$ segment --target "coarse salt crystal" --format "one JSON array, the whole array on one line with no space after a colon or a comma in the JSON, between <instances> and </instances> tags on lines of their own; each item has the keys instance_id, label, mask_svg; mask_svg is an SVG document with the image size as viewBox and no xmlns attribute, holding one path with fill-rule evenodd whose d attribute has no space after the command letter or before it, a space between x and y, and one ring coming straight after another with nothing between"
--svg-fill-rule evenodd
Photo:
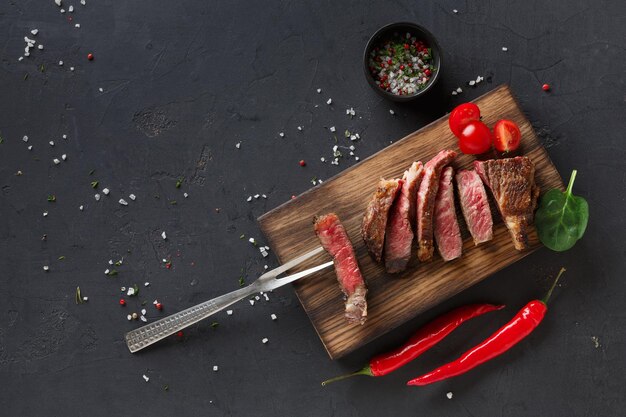
<instances>
[{"instance_id":1,"label":"coarse salt crystal","mask_svg":"<svg viewBox=\"0 0 626 417\"><path fill-rule=\"evenodd\" d=\"M70 71L74 71L75 68L72 66L71 68L70 66Z\"/></svg>"},{"instance_id":2,"label":"coarse salt crystal","mask_svg":"<svg viewBox=\"0 0 626 417\"><path fill-rule=\"evenodd\" d=\"M74 10L74 8L71 4L68 8L68 10L71 14Z\"/></svg>"},{"instance_id":3,"label":"coarse salt crystal","mask_svg":"<svg viewBox=\"0 0 626 417\"><path fill-rule=\"evenodd\" d=\"M30 151L34 148L33 147L32 145L29 145L27 149Z\"/></svg>"},{"instance_id":4,"label":"coarse salt crystal","mask_svg":"<svg viewBox=\"0 0 626 417\"><path fill-rule=\"evenodd\" d=\"M239 142L234 146L238 149L240 149L241 145L241 142Z\"/></svg>"},{"instance_id":5,"label":"coarse salt crystal","mask_svg":"<svg viewBox=\"0 0 626 417\"><path fill-rule=\"evenodd\" d=\"M146 287L147 287L151 284L149 282L145 282L144 285Z\"/></svg>"},{"instance_id":6,"label":"coarse salt crystal","mask_svg":"<svg viewBox=\"0 0 626 417\"><path fill-rule=\"evenodd\" d=\"M474 86L476 82L477 81L472 80L467 83L471 86Z\"/></svg>"},{"instance_id":7,"label":"coarse salt crystal","mask_svg":"<svg viewBox=\"0 0 626 417\"><path fill-rule=\"evenodd\" d=\"M54 158L53 161L54 164L56 165L60 164L60 160L58 158Z\"/></svg>"},{"instance_id":8,"label":"coarse salt crystal","mask_svg":"<svg viewBox=\"0 0 626 417\"><path fill-rule=\"evenodd\" d=\"M81 5L86 5L86 0L80 0Z\"/></svg>"},{"instance_id":9,"label":"coarse salt crystal","mask_svg":"<svg viewBox=\"0 0 626 417\"><path fill-rule=\"evenodd\" d=\"M54 0L54 3L58 6L60 7L62 3L62 0Z\"/></svg>"},{"instance_id":10,"label":"coarse salt crystal","mask_svg":"<svg viewBox=\"0 0 626 417\"><path fill-rule=\"evenodd\" d=\"M134 201L136 200L136 196L134 194L130 194L129 197L130 199Z\"/></svg>"},{"instance_id":11,"label":"coarse salt crystal","mask_svg":"<svg viewBox=\"0 0 626 417\"><path fill-rule=\"evenodd\" d=\"M107 188L105 188L102 190L103 194L108 195L110 192L111 191Z\"/></svg>"},{"instance_id":12,"label":"coarse salt crystal","mask_svg":"<svg viewBox=\"0 0 626 417\"><path fill-rule=\"evenodd\" d=\"M389 109L389 113L392 115L396 114L395 113L393 109Z\"/></svg>"},{"instance_id":13,"label":"coarse salt crystal","mask_svg":"<svg viewBox=\"0 0 626 417\"><path fill-rule=\"evenodd\" d=\"M64 62L62 60L58 62L59 67L60 66L63 66Z\"/></svg>"},{"instance_id":14,"label":"coarse salt crystal","mask_svg":"<svg viewBox=\"0 0 626 417\"><path fill-rule=\"evenodd\" d=\"M50 270L49 269L49 266L43 266L43 270L46 271Z\"/></svg>"},{"instance_id":15,"label":"coarse salt crystal","mask_svg":"<svg viewBox=\"0 0 626 417\"><path fill-rule=\"evenodd\" d=\"M301 130L302 132L303 128L302 126L298 126L297 128L300 132Z\"/></svg>"},{"instance_id":16,"label":"coarse salt crystal","mask_svg":"<svg viewBox=\"0 0 626 417\"><path fill-rule=\"evenodd\" d=\"M255 301L251 299L249 301L252 306L254 305Z\"/></svg>"},{"instance_id":17,"label":"coarse salt crystal","mask_svg":"<svg viewBox=\"0 0 626 417\"><path fill-rule=\"evenodd\" d=\"M325 162L325 158L323 157L320 158L321 162Z\"/></svg>"},{"instance_id":18,"label":"coarse salt crystal","mask_svg":"<svg viewBox=\"0 0 626 417\"><path fill-rule=\"evenodd\" d=\"M217 372L219 368L217 367L219 366L215 365L213 367L213 371L216 372Z\"/></svg>"},{"instance_id":19,"label":"coarse salt crystal","mask_svg":"<svg viewBox=\"0 0 626 417\"><path fill-rule=\"evenodd\" d=\"M82 204L80 207L79 205L79 210L83 211L83 207L84 208Z\"/></svg>"},{"instance_id":20,"label":"coarse salt crystal","mask_svg":"<svg viewBox=\"0 0 626 417\"><path fill-rule=\"evenodd\" d=\"M452 95L456 95L459 94L455 91L457 90L451 92L453 93L451 93Z\"/></svg>"},{"instance_id":21,"label":"coarse salt crystal","mask_svg":"<svg viewBox=\"0 0 626 417\"><path fill-rule=\"evenodd\" d=\"M129 296L133 296L135 293L135 291L133 287L129 287L127 291L127 295Z\"/></svg>"},{"instance_id":22,"label":"coarse salt crystal","mask_svg":"<svg viewBox=\"0 0 626 417\"><path fill-rule=\"evenodd\" d=\"M316 90L319 95L322 91L322 90L323 89L319 88Z\"/></svg>"},{"instance_id":23,"label":"coarse salt crystal","mask_svg":"<svg viewBox=\"0 0 626 417\"><path fill-rule=\"evenodd\" d=\"M142 315L145 315L147 313L146 309L142 309L141 311Z\"/></svg>"},{"instance_id":24,"label":"coarse salt crystal","mask_svg":"<svg viewBox=\"0 0 626 417\"><path fill-rule=\"evenodd\" d=\"M104 91L102 87L99 87L98 91L99 89L99 92L103 92Z\"/></svg>"},{"instance_id":25,"label":"coarse salt crystal","mask_svg":"<svg viewBox=\"0 0 626 417\"><path fill-rule=\"evenodd\" d=\"M268 343L269 339L267 338L263 338L262 341L263 345L264 344Z\"/></svg>"},{"instance_id":26,"label":"coarse salt crystal","mask_svg":"<svg viewBox=\"0 0 626 417\"><path fill-rule=\"evenodd\" d=\"M457 14L458 12L458 10L457 9L453 9L453 13Z\"/></svg>"},{"instance_id":27,"label":"coarse salt crystal","mask_svg":"<svg viewBox=\"0 0 626 417\"><path fill-rule=\"evenodd\" d=\"M22 61L24 57L23 56L19 56L21 57L18 57L18 61Z\"/></svg>"},{"instance_id":28,"label":"coarse salt crystal","mask_svg":"<svg viewBox=\"0 0 626 417\"><path fill-rule=\"evenodd\" d=\"M31 29L31 34L33 35L37 35L38 31L38 29L33 29L32 31Z\"/></svg>"},{"instance_id":29,"label":"coarse salt crystal","mask_svg":"<svg viewBox=\"0 0 626 417\"><path fill-rule=\"evenodd\" d=\"M22 139L24 142L28 142L29 139L27 135L24 135Z\"/></svg>"},{"instance_id":30,"label":"coarse salt crystal","mask_svg":"<svg viewBox=\"0 0 626 417\"><path fill-rule=\"evenodd\" d=\"M165 231L163 231L161 235L162 239L165 239L163 240L167 239L167 236Z\"/></svg>"},{"instance_id":31,"label":"coarse salt crystal","mask_svg":"<svg viewBox=\"0 0 626 417\"><path fill-rule=\"evenodd\" d=\"M67 135L65 134L63 134L62 137L63 139L67 139Z\"/></svg>"},{"instance_id":32,"label":"coarse salt crystal","mask_svg":"<svg viewBox=\"0 0 626 417\"><path fill-rule=\"evenodd\" d=\"M108 261L109 265L113 265L113 260L111 259Z\"/></svg>"},{"instance_id":33,"label":"coarse salt crystal","mask_svg":"<svg viewBox=\"0 0 626 417\"><path fill-rule=\"evenodd\" d=\"M461 87L459 87L456 89L457 93L461 93L463 91Z\"/></svg>"},{"instance_id":34,"label":"coarse salt crystal","mask_svg":"<svg viewBox=\"0 0 626 417\"><path fill-rule=\"evenodd\" d=\"M132 320L132 315L130 314L127 315L127 320L130 321Z\"/></svg>"},{"instance_id":35,"label":"coarse salt crystal","mask_svg":"<svg viewBox=\"0 0 626 417\"><path fill-rule=\"evenodd\" d=\"M257 243L256 242L255 239L251 237L250 239L249 237L249 242L253 244Z\"/></svg>"},{"instance_id":36,"label":"coarse salt crystal","mask_svg":"<svg viewBox=\"0 0 626 417\"><path fill-rule=\"evenodd\" d=\"M284 137L285 136L284 132L280 132L279 135L280 137Z\"/></svg>"},{"instance_id":37,"label":"coarse salt crystal","mask_svg":"<svg viewBox=\"0 0 626 417\"><path fill-rule=\"evenodd\" d=\"M55 145L54 141L49 141L50 146L54 146Z\"/></svg>"},{"instance_id":38,"label":"coarse salt crystal","mask_svg":"<svg viewBox=\"0 0 626 417\"><path fill-rule=\"evenodd\" d=\"M448 399L452 399L453 398L453 394L452 392L448 392L446 395Z\"/></svg>"},{"instance_id":39,"label":"coarse salt crystal","mask_svg":"<svg viewBox=\"0 0 626 417\"><path fill-rule=\"evenodd\" d=\"M95 200L98 201L100 200L100 194L97 194L97 192L94 196Z\"/></svg>"},{"instance_id":40,"label":"coarse salt crystal","mask_svg":"<svg viewBox=\"0 0 626 417\"><path fill-rule=\"evenodd\" d=\"M107 269L104 271L105 275L108 275L110 271L111 270Z\"/></svg>"},{"instance_id":41,"label":"coarse salt crystal","mask_svg":"<svg viewBox=\"0 0 626 417\"><path fill-rule=\"evenodd\" d=\"M255 194L254 197L256 199L257 199L261 196L259 194Z\"/></svg>"},{"instance_id":42,"label":"coarse salt crystal","mask_svg":"<svg viewBox=\"0 0 626 417\"><path fill-rule=\"evenodd\" d=\"M39 50L43 50L44 49L44 45L43 44L39 44L38 47Z\"/></svg>"},{"instance_id":43,"label":"coarse salt crystal","mask_svg":"<svg viewBox=\"0 0 626 417\"><path fill-rule=\"evenodd\" d=\"M329 128L330 132L335 132L336 130L335 126L332 126Z\"/></svg>"},{"instance_id":44,"label":"coarse salt crystal","mask_svg":"<svg viewBox=\"0 0 626 417\"><path fill-rule=\"evenodd\" d=\"M265 199L267 199L267 195L266 194L262 194L261 197Z\"/></svg>"},{"instance_id":45,"label":"coarse salt crystal","mask_svg":"<svg viewBox=\"0 0 626 417\"><path fill-rule=\"evenodd\" d=\"M150 381L149 380L149 377L144 374L143 377L143 378L145 381L146 382Z\"/></svg>"},{"instance_id":46,"label":"coarse salt crystal","mask_svg":"<svg viewBox=\"0 0 626 417\"><path fill-rule=\"evenodd\" d=\"M359 161L360 158L357 156L355 156L355 160L358 161Z\"/></svg>"},{"instance_id":47,"label":"coarse salt crystal","mask_svg":"<svg viewBox=\"0 0 626 417\"><path fill-rule=\"evenodd\" d=\"M65 154L63 154L61 158L63 159L61 160L65 160L63 161L67 160L67 155Z\"/></svg>"},{"instance_id":48,"label":"coarse salt crystal","mask_svg":"<svg viewBox=\"0 0 626 417\"><path fill-rule=\"evenodd\" d=\"M88 297L84 296L86 297L83 297L83 301L88 301Z\"/></svg>"},{"instance_id":49,"label":"coarse salt crystal","mask_svg":"<svg viewBox=\"0 0 626 417\"><path fill-rule=\"evenodd\" d=\"M269 297L267 293L263 294L263 295L266 301L269 301Z\"/></svg>"},{"instance_id":50,"label":"coarse salt crystal","mask_svg":"<svg viewBox=\"0 0 626 417\"><path fill-rule=\"evenodd\" d=\"M184 195L184 198L188 198L188 193L185 192L183 195Z\"/></svg>"},{"instance_id":51,"label":"coarse salt crystal","mask_svg":"<svg viewBox=\"0 0 626 417\"><path fill-rule=\"evenodd\" d=\"M142 315L143 316L140 316L141 321L146 322L147 322L147 321L146 317Z\"/></svg>"},{"instance_id":52,"label":"coarse salt crystal","mask_svg":"<svg viewBox=\"0 0 626 417\"><path fill-rule=\"evenodd\" d=\"M332 104L332 100L333 99L329 98L326 103L327 104L329 105Z\"/></svg>"},{"instance_id":53,"label":"coarse salt crystal","mask_svg":"<svg viewBox=\"0 0 626 417\"><path fill-rule=\"evenodd\" d=\"M250 196L245 200L248 202L252 201L252 196Z\"/></svg>"},{"instance_id":54,"label":"coarse salt crystal","mask_svg":"<svg viewBox=\"0 0 626 417\"><path fill-rule=\"evenodd\" d=\"M60 11L60 13L64 14L65 13L65 9L63 8L61 8Z\"/></svg>"},{"instance_id":55,"label":"coarse salt crystal","mask_svg":"<svg viewBox=\"0 0 626 417\"><path fill-rule=\"evenodd\" d=\"M508 52L508 48L506 47L502 47L502 51L506 52L507 50Z\"/></svg>"},{"instance_id":56,"label":"coarse salt crystal","mask_svg":"<svg viewBox=\"0 0 626 417\"><path fill-rule=\"evenodd\" d=\"M276 314L271 314L271 316L270 316L272 320L275 320L273 321L277 320L277 318Z\"/></svg>"},{"instance_id":57,"label":"coarse salt crystal","mask_svg":"<svg viewBox=\"0 0 626 417\"><path fill-rule=\"evenodd\" d=\"M232 315L233 314L233 310L228 310L226 311L227 315Z\"/></svg>"},{"instance_id":58,"label":"coarse salt crystal","mask_svg":"<svg viewBox=\"0 0 626 417\"><path fill-rule=\"evenodd\" d=\"M260 300L260 297L259 296L255 296L255 300L258 301Z\"/></svg>"},{"instance_id":59,"label":"coarse salt crystal","mask_svg":"<svg viewBox=\"0 0 626 417\"><path fill-rule=\"evenodd\" d=\"M121 199L117 202L119 202L119 204L126 206L128 205L128 202L126 200L122 199Z\"/></svg>"},{"instance_id":60,"label":"coarse salt crystal","mask_svg":"<svg viewBox=\"0 0 626 417\"><path fill-rule=\"evenodd\" d=\"M78 23L76 23L75 26L76 28L80 28L82 26Z\"/></svg>"}]
</instances>

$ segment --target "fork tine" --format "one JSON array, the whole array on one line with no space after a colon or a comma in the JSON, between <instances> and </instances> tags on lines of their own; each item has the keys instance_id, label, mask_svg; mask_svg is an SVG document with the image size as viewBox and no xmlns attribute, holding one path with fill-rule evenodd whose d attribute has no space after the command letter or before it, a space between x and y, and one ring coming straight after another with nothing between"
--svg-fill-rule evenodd
<instances>
[{"instance_id":1,"label":"fork tine","mask_svg":"<svg viewBox=\"0 0 626 417\"><path fill-rule=\"evenodd\" d=\"M298 257L293 259L282 265L276 268L265 273L258 278L261 278L276 277L282 273L300 264L325 250L321 247L319 247Z\"/></svg>"}]
</instances>

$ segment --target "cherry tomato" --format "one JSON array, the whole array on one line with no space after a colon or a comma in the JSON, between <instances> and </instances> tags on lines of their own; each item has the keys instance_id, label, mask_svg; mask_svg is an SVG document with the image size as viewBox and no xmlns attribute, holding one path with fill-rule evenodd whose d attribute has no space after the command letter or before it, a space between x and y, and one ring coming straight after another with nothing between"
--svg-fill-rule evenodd
<instances>
[{"instance_id":1,"label":"cherry tomato","mask_svg":"<svg viewBox=\"0 0 626 417\"><path fill-rule=\"evenodd\" d=\"M449 120L449 125L451 130L455 136L460 137L463 130L466 125L471 121L480 121L480 111L477 105L473 103L464 103L454 108L450 115Z\"/></svg>"},{"instance_id":2,"label":"cherry tomato","mask_svg":"<svg viewBox=\"0 0 626 417\"><path fill-rule=\"evenodd\" d=\"M494 127L494 145L497 151L502 152L508 152L516 150L519 146L521 137L521 133L519 128L516 123L510 120L502 119L497 122Z\"/></svg>"},{"instance_id":3,"label":"cherry tomato","mask_svg":"<svg viewBox=\"0 0 626 417\"><path fill-rule=\"evenodd\" d=\"M459 144L461 151L465 154L482 154L490 149L492 140L492 135L490 130L482 121L473 120L468 122L462 131L459 137Z\"/></svg>"}]
</instances>

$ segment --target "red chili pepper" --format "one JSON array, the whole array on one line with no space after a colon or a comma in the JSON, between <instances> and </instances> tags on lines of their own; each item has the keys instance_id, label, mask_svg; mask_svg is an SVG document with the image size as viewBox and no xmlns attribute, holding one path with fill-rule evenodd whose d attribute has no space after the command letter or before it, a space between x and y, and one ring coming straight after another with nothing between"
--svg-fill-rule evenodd
<instances>
[{"instance_id":1,"label":"red chili pepper","mask_svg":"<svg viewBox=\"0 0 626 417\"><path fill-rule=\"evenodd\" d=\"M162 310L163 306L162 307L162 303L158 302L155 305L156 309L158 310Z\"/></svg>"},{"instance_id":2,"label":"red chili pepper","mask_svg":"<svg viewBox=\"0 0 626 417\"><path fill-rule=\"evenodd\" d=\"M431 74L431 73L430 69L425 69L424 73L426 76L430 76Z\"/></svg>"},{"instance_id":3,"label":"red chili pepper","mask_svg":"<svg viewBox=\"0 0 626 417\"><path fill-rule=\"evenodd\" d=\"M464 322L481 315L493 311L503 309L505 305L477 304L472 304L455 309L433 320L421 328L403 345L397 349L377 356L370 360L368 365L358 371L351 374L341 376L322 382L323 386L329 383L357 375L363 375L376 377L385 375L390 373L410 362L415 359L438 343Z\"/></svg>"},{"instance_id":4,"label":"red chili pepper","mask_svg":"<svg viewBox=\"0 0 626 417\"><path fill-rule=\"evenodd\" d=\"M90 61L94 59L94 57L92 53L90 53L87 55L87 59L90 60Z\"/></svg>"},{"instance_id":5,"label":"red chili pepper","mask_svg":"<svg viewBox=\"0 0 626 417\"><path fill-rule=\"evenodd\" d=\"M302 167L306 166L306 164L305 160L300 160L299 163L300 166Z\"/></svg>"},{"instance_id":6,"label":"red chili pepper","mask_svg":"<svg viewBox=\"0 0 626 417\"><path fill-rule=\"evenodd\" d=\"M517 313L514 318L477 346L469 350L456 360L446 364L426 374L409 381L406 385L426 385L462 374L489 360L502 354L521 341L535 329L542 321L547 311L547 303L561 275L566 271L562 267L550 289L543 300L532 300Z\"/></svg>"},{"instance_id":7,"label":"red chili pepper","mask_svg":"<svg viewBox=\"0 0 626 417\"><path fill-rule=\"evenodd\" d=\"M124 299L120 299L119 302L120 305L124 306L126 305L126 301Z\"/></svg>"},{"instance_id":8,"label":"red chili pepper","mask_svg":"<svg viewBox=\"0 0 626 417\"><path fill-rule=\"evenodd\" d=\"M550 85L546 83L547 84L543 84L542 87L543 91L549 91L551 89Z\"/></svg>"},{"instance_id":9,"label":"red chili pepper","mask_svg":"<svg viewBox=\"0 0 626 417\"><path fill-rule=\"evenodd\" d=\"M178 338L182 338L184 335L183 331L178 331L176 334L176 335Z\"/></svg>"}]
</instances>

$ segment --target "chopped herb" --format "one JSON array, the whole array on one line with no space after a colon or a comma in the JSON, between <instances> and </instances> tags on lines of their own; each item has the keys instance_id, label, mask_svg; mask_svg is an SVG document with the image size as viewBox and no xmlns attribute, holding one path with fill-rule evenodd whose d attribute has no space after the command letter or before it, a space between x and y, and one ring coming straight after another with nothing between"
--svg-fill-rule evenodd
<instances>
[{"instance_id":1,"label":"chopped herb","mask_svg":"<svg viewBox=\"0 0 626 417\"><path fill-rule=\"evenodd\" d=\"M141 302L141 305L144 306L147 304L147 301L145 300Z\"/></svg>"},{"instance_id":2,"label":"chopped herb","mask_svg":"<svg viewBox=\"0 0 626 417\"><path fill-rule=\"evenodd\" d=\"M164 391L168 391L169 389L169 385L165 384L164 386L163 384L163 389Z\"/></svg>"},{"instance_id":3,"label":"chopped herb","mask_svg":"<svg viewBox=\"0 0 626 417\"><path fill-rule=\"evenodd\" d=\"M99 181L92 181L91 183L91 187L95 189L98 187Z\"/></svg>"},{"instance_id":4,"label":"chopped herb","mask_svg":"<svg viewBox=\"0 0 626 417\"><path fill-rule=\"evenodd\" d=\"M4 141L4 138L0 135L0 143L1 145Z\"/></svg>"},{"instance_id":5,"label":"chopped herb","mask_svg":"<svg viewBox=\"0 0 626 417\"><path fill-rule=\"evenodd\" d=\"M23 80L26 81L28 79L29 75L28 73L25 73L23 77Z\"/></svg>"},{"instance_id":6,"label":"chopped herb","mask_svg":"<svg viewBox=\"0 0 626 417\"><path fill-rule=\"evenodd\" d=\"M176 182L176 188L180 188L184 180L184 177L179 177Z\"/></svg>"},{"instance_id":7,"label":"chopped herb","mask_svg":"<svg viewBox=\"0 0 626 417\"><path fill-rule=\"evenodd\" d=\"M130 296L138 296L139 290L139 286L137 284L133 284L134 293Z\"/></svg>"},{"instance_id":8,"label":"chopped herb","mask_svg":"<svg viewBox=\"0 0 626 417\"><path fill-rule=\"evenodd\" d=\"M177 201L175 200L171 200L170 203L172 205L176 205L177 203Z\"/></svg>"},{"instance_id":9,"label":"chopped herb","mask_svg":"<svg viewBox=\"0 0 626 417\"><path fill-rule=\"evenodd\" d=\"M43 72L41 73L45 72L45 67L43 63L42 63L39 68L40 72Z\"/></svg>"},{"instance_id":10,"label":"chopped herb","mask_svg":"<svg viewBox=\"0 0 626 417\"><path fill-rule=\"evenodd\" d=\"M107 274L109 276L114 276L118 274L118 271L114 269L110 270L109 271Z\"/></svg>"},{"instance_id":11,"label":"chopped herb","mask_svg":"<svg viewBox=\"0 0 626 417\"><path fill-rule=\"evenodd\" d=\"M210 328L216 329L219 325L219 323L214 321L215 322L212 322L210 326L212 327Z\"/></svg>"},{"instance_id":12,"label":"chopped herb","mask_svg":"<svg viewBox=\"0 0 626 417\"><path fill-rule=\"evenodd\" d=\"M122 261L121 260L117 260L119 261L116 261L114 265L116 266L120 266L122 265Z\"/></svg>"},{"instance_id":13,"label":"chopped herb","mask_svg":"<svg viewBox=\"0 0 626 417\"><path fill-rule=\"evenodd\" d=\"M246 285L245 283L245 279L242 275L240 278L239 276L239 285L240 287L244 287Z\"/></svg>"},{"instance_id":14,"label":"chopped herb","mask_svg":"<svg viewBox=\"0 0 626 417\"><path fill-rule=\"evenodd\" d=\"M245 238L245 234L241 234L243 235L239 235L241 236L238 238L243 239Z\"/></svg>"},{"instance_id":15,"label":"chopped herb","mask_svg":"<svg viewBox=\"0 0 626 417\"><path fill-rule=\"evenodd\" d=\"M95 173L95 169L92 169L89 173L89 175L93 175Z\"/></svg>"},{"instance_id":16,"label":"chopped herb","mask_svg":"<svg viewBox=\"0 0 626 417\"><path fill-rule=\"evenodd\" d=\"M65 260L66 257L64 256L60 256L59 255L58 260Z\"/></svg>"},{"instance_id":17,"label":"chopped herb","mask_svg":"<svg viewBox=\"0 0 626 417\"><path fill-rule=\"evenodd\" d=\"M350 131L346 129L344 133L345 137L348 138L351 136L351 132Z\"/></svg>"},{"instance_id":18,"label":"chopped herb","mask_svg":"<svg viewBox=\"0 0 626 417\"><path fill-rule=\"evenodd\" d=\"M50 195L47 197L47 201L50 202L56 202L56 196L54 195Z\"/></svg>"},{"instance_id":19,"label":"chopped herb","mask_svg":"<svg viewBox=\"0 0 626 417\"><path fill-rule=\"evenodd\" d=\"M160 197L157 193L157 195L154 195L155 200L156 199L160 199Z\"/></svg>"},{"instance_id":20,"label":"chopped herb","mask_svg":"<svg viewBox=\"0 0 626 417\"><path fill-rule=\"evenodd\" d=\"M83 303L83 299L81 294L80 287L76 287L75 299L75 303L78 305Z\"/></svg>"}]
</instances>

